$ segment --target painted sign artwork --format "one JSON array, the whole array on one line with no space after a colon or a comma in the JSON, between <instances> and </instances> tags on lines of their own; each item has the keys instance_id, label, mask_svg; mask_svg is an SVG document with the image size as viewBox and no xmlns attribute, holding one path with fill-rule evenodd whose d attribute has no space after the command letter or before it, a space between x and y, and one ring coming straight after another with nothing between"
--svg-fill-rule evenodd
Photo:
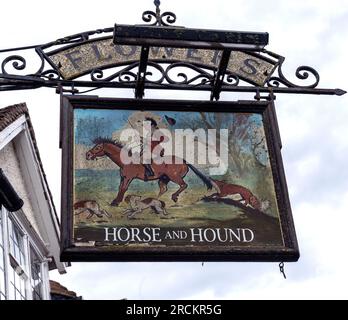
<instances>
[{"instance_id":1,"label":"painted sign artwork","mask_svg":"<svg viewBox=\"0 0 348 320\"><path fill-rule=\"evenodd\" d=\"M72 187L71 210L73 229L71 234L73 246L124 252L135 250L157 252L174 252L180 251L197 255L207 252L222 252L236 249L285 248L288 240L284 238L284 219L280 216L283 209L275 177L274 163L276 159L270 155L270 149L275 148L269 136L270 129L265 127L265 117L261 109L244 107L232 112L226 108L213 108L208 106L200 111L181 108L148 107L141 109L135 104L127 106L115 103L107 106L75 107L72 111Z\"/></svg>"}]
</instances>

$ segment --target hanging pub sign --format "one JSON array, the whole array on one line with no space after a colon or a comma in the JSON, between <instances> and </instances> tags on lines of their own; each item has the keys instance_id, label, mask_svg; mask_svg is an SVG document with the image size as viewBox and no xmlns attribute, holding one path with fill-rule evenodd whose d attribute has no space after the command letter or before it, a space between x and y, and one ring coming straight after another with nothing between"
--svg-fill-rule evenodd
<instances>
[{"instance_id":1,"label":"hanging pub sign","mask_svg":"<svg viewBox=\"0 0 348 320\"><path fill-rule=\"evenodd\" d=\"M296 261L299 255L280 151L281 145L273 102L250 101L226 102L120 99L74 96L62 96L62 123L61 140L63 155L62 214L62 260L67 261Z\"/></svg>"},{"instance_id":2,"label":"hanging pub sign","mask_svg":"<svg viewBox=\"0 0 348 320\"><path fill-rule=\"evenodd\" d=\"M265 49L270 39L267 32L259 32L197 29L174 26L177 16L171 11L161 12L160 1L155 0L156 9L142 12L142 25L121 25L82 32L41 44L0 50L0 91L25 90L44 87L53 88L62 96L60 144L63 150L62 186L61 257L65 261L297 261L299 254L280 151L281 144L273 102L276 94L345 95L345 89L319 87L320 75L312 66L300 65L292 77L288 78L282 68L286 57ZM141 100L147 90L203 91L209 92L211 101ZM66 93L78 94L102 88L132 89L136 99L113 99L62 95ZM217 102L223 92L254 93L256 101ZM3 206L12 202L0 197ZM33 57L38 60L29 64Z\"/></svg>"}]
</instances>

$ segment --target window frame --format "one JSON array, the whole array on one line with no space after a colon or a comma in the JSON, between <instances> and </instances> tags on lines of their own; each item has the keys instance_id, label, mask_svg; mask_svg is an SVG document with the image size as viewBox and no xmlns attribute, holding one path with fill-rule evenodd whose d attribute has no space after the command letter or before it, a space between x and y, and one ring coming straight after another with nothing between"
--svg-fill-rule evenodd
<instances>
[{"instance_id":1,"label":"window frame","mask_svg":"<svg viewBox=\"0 0 348 320\"><path fill-rule=\"evenodd\" d=\"M7 242L7 238L4 223L5 225L4 219L4 215L2 211L2 209L0 206L0 231L2 238L2 244L0 244L0 248L3 252L2 257L3 255L3 268L4 278L3 276L4 283L2 283L1 287L3 287L5 291L1 291L0 294L4 296L6 301L7 298L8 300L8 286L7 281L8 271L7 273L8 265L6 249L8 247ZM1 302L2 298L0 295L0 300Z\"/></svg>"},{"instance_id":2,"label":"window frame","mask_svg":"<svg viewBox=\"0 0 348 320\"><path fill-rule=\"evenodd\" d=\"M26 230L17 215L15 211L15 213L8 212L3 206L0 209L0 215L1 217L0 222L2 225L4 256L5 290L5 299L10 300L10 272L16 272L16 265L17 267L17 274L22 273L20 276L24 278L25 292L25 300L33 300L32 284L31 277L31 250L34 251L40 260L40 270L42 283L41 288L41 296L42 300L50 300L49 277L48 259L44 256L33 238L30 237L30 233ZM9 224L12 223L13 227L17 228L23 237L24 264L21 265L11 252L10 243Z\"/></svg>"},{"instance_id":3,"label":"window frame","mask_svg":"<svg viewBox=\"0 0 348 320\"><path fill-rule=\"evenodd\" d=\"M49 276L48 261L40 252L36 245L31 241L29 241L28 248L29 264L29 268L30 276L28 281L30 289L30 291L32 295L32 301L33 299L32 277L31 259L32 257L32 251L35 251L34 252L40 260L40 264L41 286L41 300L50 300Z\"/></svg>"}]
</instances>

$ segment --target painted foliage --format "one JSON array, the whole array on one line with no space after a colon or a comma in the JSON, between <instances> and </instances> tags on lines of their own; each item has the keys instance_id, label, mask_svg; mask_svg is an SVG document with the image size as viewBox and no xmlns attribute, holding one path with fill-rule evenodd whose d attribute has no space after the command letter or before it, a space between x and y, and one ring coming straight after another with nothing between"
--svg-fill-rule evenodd
<instances>
[{"instance_id":1,"label":"painted foliage","mask_svg":"<svg viewBox=\"0 0 348 320\"><path fill-rule=\"evenodd\" d=\"M90 109L74 108L73 192L74 240L76 244L95 246L173 246L245 247L284 246L274 180L262 113L244 112L145 111L118 109ZM146 149L155 154L148 164L138 163L124 163L122 155L129 158L144 155ZM138 132L137 139L126 136L130 132ZM161 134L158 140L154 135L155 130Z\"/></svg>"}]
</instances>

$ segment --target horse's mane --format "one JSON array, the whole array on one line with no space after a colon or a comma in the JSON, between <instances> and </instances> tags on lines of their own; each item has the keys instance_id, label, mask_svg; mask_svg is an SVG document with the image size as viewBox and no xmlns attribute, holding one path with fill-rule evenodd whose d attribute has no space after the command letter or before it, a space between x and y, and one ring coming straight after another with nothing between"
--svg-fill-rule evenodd
<instances>
[{"instance_id":1,"label":"horse's mane","mask_svg":"<svg viewBox=\"0 0 348 320\"><path fill-rule=\"evenodd\" d=\"M120 141L116 140L114 140L108 137L98 137L94 139L93 142L95 144L109 143L119 147L121 148L124 147L124 143L123 145Z\"/></svg>"}]
</instances>

